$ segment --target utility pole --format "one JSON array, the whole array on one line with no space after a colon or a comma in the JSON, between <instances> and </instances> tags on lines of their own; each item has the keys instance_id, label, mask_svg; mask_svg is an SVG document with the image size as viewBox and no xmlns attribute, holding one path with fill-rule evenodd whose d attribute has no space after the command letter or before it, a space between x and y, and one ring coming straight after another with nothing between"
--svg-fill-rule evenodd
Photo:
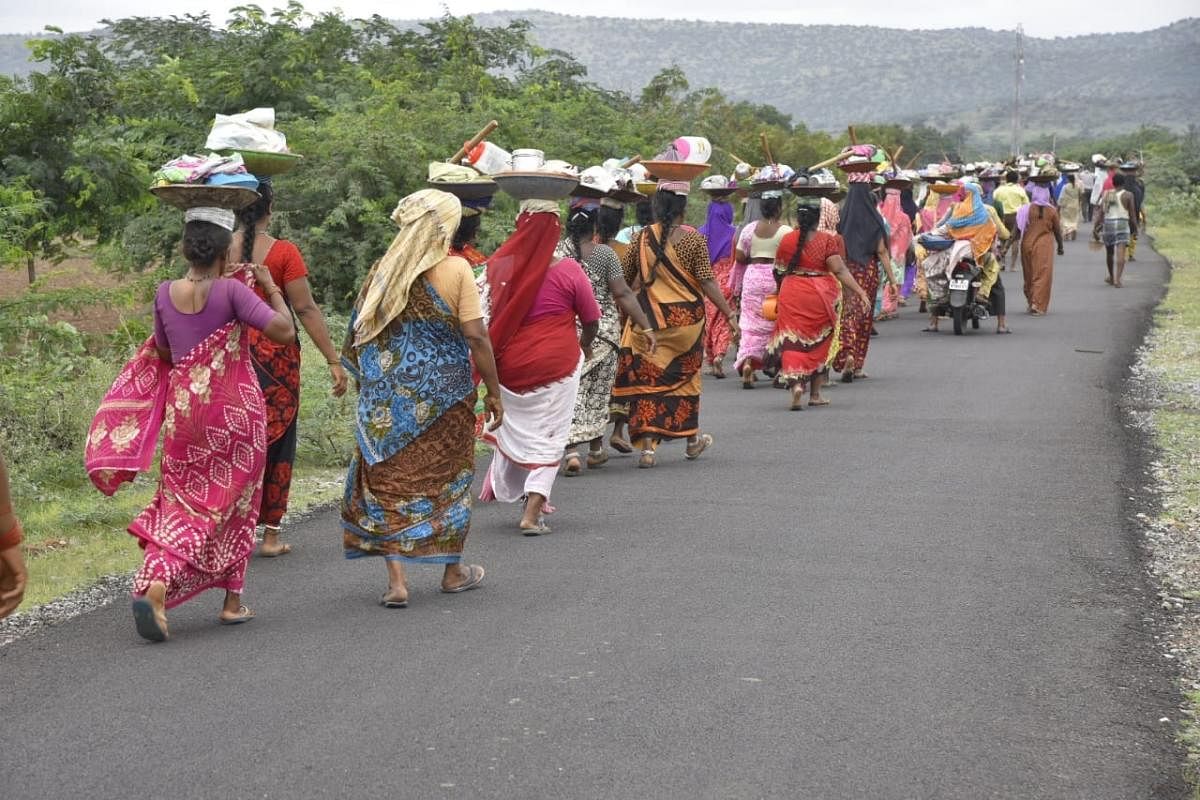
<instances>
[{"instance_id":1,"label":"utility pole","mask_svg":"<svg viewBox=\"0 0 1200 800\"><path fill-rule=\"evenodd\" d=\"M1018 24L1016 31L1016 43L1014 55L1015 59L1015 80L1012 116L1012 133L1011 156L1020 156L1023 149L1020 103L1024 78L1024 60L1023 25Z\"/></svg>"}]
</instances>

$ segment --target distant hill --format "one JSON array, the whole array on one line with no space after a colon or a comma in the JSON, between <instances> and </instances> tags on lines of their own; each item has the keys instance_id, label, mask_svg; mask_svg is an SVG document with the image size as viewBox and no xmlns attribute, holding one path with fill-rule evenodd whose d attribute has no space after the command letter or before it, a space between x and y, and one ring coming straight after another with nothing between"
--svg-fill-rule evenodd
<instances>
[{"instance_id":1,"label":"distant hill","mask_svg":"<svg viewBox=\"0 0 1200 800\"><path fill-rule=\"evenodd\" d=\"M1008 142L1013 85L1015 34L976 28L918 31L852 26L815 26L581 17L537 11L516 11L476 15L478 24L497 27L519 17L531 21L535 40L544 47L567 51L588 68L590 79L604 87L637 93L658 71L675 63L684 70L693 88L716 86L733 99L770 104L813 129L835 130L856 122L926 123L942 129L965 123L977 141ZM1147 123L1182 129L1200 117L1200 19L1194 17L1149 32L1025 39L1026 77L1022 110L1026 134L1105 135L1127 132ZM25 43L30 35L0 35L0 74L24 74L30 70Z\"/></svg>"},{"instance_id":2,"label":"distant hill","mask_svg":"<svg viewBox=\"0 0 1200 800\"><path fill-rule=\"evenodd\" d=\"M944 129L963 122L978 136L993 129L1001 142L1008 140L1014 79L1015 33L973 28L926 32L853 26L814 26L577 17L534 10L475 15L479 25L502 25L515 18L529 19L539 45L569 52L588 68L590 78L604 87L636 92L663 68L676 64L684 70L693 88L716 86L733 99L772 104L810 128L834 130L855 122L928 123ZM1098 134L1125 132L1146 123L1181 128L1200 119L1200 18L1191 18L1154 31L1044 39L1025 37L1026 75L1023 112L1027 133Z\"/></svg>"}]
</instances>

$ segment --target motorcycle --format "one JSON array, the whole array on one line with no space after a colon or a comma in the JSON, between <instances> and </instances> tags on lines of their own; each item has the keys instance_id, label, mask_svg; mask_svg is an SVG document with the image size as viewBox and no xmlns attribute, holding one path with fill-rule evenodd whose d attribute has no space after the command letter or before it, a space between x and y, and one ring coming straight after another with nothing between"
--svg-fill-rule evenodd
<instances>
[{"instance_id":1,"label":"motorcycle","mask_svg":"<svg viewBox=\"0 0 1200 800\"><path fill-rule=\"evenodd\" d=\"M938 247L938 242L929 239L930 253L924 265L929 293L928 310L934 316L951 318L955 335L962 335L968 323L972 329L979 329L981 321L990 317L990 309L984 298L977 297L977 291L981 285L982 271L975 261L968 242L960 242L948 247Z\"/></svg>"}]
</instances>

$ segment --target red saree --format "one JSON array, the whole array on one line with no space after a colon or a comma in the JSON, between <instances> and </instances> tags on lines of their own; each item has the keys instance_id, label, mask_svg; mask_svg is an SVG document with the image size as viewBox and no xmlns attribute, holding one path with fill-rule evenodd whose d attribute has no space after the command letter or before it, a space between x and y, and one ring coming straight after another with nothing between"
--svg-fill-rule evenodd
<instances>
[{"instance_id":1,"label":"red saree","mask_svg":"<svg viewBox=\"0 0 1200 800\"><path fill-rule=\"evenodd\" d=\"M790 383L807 383L812 377L825 369L834 340L842 301L842 286L829 271L825 261L834 254L844 256L844 249L838 236L820 231L813 232L797 256L800 232L795 231L786 235L779 245L779 259L789 265L789 272L782 282L777 303L778 314L775 331L768 352L778 354L781 363L780 376Z\"/></svg>"},{"instance_id":2,"label":"red saree","mask_svg":"<svg viewBox=\"0 0 1200 800\"><path fill-rule=\"evenodd\" d=\"M144 562L134 579L134 593L143 595L154 580L167 585L167 607L172 607L211 587L241 593L247 561L254 549L266 448L266 410L250 355L247 329L233 321L219 328L171 368L158 358L152 338L123 369L105 397L93 421L86 444L85 463L91 481L108 496L123 483L151 467L159 429L163 431L161 478L155 498L128 526L145 551Z\"/></svg>"}]
</instances>

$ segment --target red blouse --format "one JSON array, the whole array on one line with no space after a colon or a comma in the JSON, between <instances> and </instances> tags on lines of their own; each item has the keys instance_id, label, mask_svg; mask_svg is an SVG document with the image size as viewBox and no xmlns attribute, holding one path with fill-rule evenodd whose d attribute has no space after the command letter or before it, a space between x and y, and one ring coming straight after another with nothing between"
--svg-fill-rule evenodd
<instances>
[{"instance_id":1,"label":"red blouse","mask_svg":"<svg viewBox=\"0 0 1200 800\"><path fill-rule=\"evenodd\" d=\"M786 271L828 272L827 259L835 255L846 258L844 241L840 235L814 230L810 234L801 252L798 264L793 268L791 264L800 240L801 231L793 231L785 235L778 246L776 257L776 264Z\"/></svg>"}]
</instances>

